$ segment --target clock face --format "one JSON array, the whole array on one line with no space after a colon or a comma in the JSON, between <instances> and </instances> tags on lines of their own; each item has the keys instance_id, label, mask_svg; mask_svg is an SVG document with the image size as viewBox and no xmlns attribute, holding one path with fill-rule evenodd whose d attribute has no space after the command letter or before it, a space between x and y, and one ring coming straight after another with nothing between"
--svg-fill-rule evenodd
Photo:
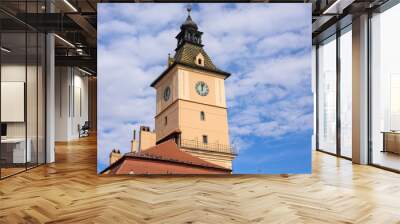
<instances>
[{"instance_id":1,"label":"clock face","mask_svg":"<svg viewBox=\"0 0 400 224\"><path fill-rule=\"evenodd\" d=\"M163 96L164 100L167 101L169 100L171 94L171 90L169 86L165 88Z\"/></svg>"},{"instance_id":2,"label":"clock face","mask_svg":"<svg viewBox=\"0 0 400 224\"><path fill-rule=\"evenodd\" d=\"M197 82L195 88L197 92L200 96L204 96L208 95L209 89L206 83L202 81L198 81L200 82Z\"/></svg>"}]
</instances>

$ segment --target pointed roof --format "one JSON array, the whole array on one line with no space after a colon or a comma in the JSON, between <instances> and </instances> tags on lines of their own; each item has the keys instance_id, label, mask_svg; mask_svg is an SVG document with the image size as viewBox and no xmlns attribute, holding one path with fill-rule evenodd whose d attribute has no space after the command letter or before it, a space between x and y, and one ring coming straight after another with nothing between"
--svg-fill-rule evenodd
<instances>
[{"instance_id":1,"label":"pointed roof","mask_svg":"<svg viewBox=\"0 0 400 224\"><path fill-rule=\"evenodd\" d=\"M168 67L156 80L151 83L151 86L154 87L158 81L159 81L176 65L181 65L192 68L207 71L216 73L220 75L224 76L224 80L230 76L230 73L224 71L216 67L208 55L203 48L203 46L201 43L201 36L202 32L198 31L198 26L192 19L190 15L190 10L188 9L189 14L184 22L181 26L181 31L176 37L178 40L178 45L175 51L176 51L173 60L169 61ZM196 58L199 53L203 55L204 59L204 66L196 64ZM192 38L197 38L197 42Z\"/></svg>"},{"instance_id":2,"label":"pointed roof","mask_svg":"<svg viewBox=\"0 0 400 224\"><path fill-rule=\"evenodd\" d=\"M174 57L174 61L181 63L187 64L198 67L203 67L203 66L200 66L195 63L195 59L199 53L203 55L204 59L204 69L205 68L210 69L208 70L222 71L215 66L212 61L208 55L204 50L202 47L188 43L185 43L182 47L177 50L175 55Z\"/></svg>"},{"instance_id":3,"label":"pointed roof","mask_svg":"<svg viewBox=\"0 0 400 224\"><path fill-rule=\"evenodd\" d=\"M181 29L189 29L198 30L198 26L197 25L192 19L190 15L189 15L185 21L181 26Z\"/></svg>"},{"instance_id":4,"label":"pointed roof","mask_svg":"<svg viewBox=\"0 0 400 224\"><path fill-rule=\"evenodd\" d=\"M193 21L190 15L191 9L190 5L187 9L188 13L188 15L185 21L181 26L180 28L183 29L190 29L197 30L198 28L197 24Z\"/></svg>"}]
</instances>

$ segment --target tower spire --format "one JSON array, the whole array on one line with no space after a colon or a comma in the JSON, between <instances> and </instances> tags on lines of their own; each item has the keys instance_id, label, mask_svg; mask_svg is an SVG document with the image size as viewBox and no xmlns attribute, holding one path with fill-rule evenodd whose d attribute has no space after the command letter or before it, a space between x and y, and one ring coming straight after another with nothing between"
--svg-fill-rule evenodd
<instances>
[{"instance_id":1,"label":"tower spire","mask_svg":"<svg viewBox=\"0 0 400 224\"><path fill-rule=\"evenodd\" d=\"M188 42L202 47L203 46L201 43L201 38L202 32L199 31L198 28L197 24L192 20L191 15L192 8L190 4L189 3L186 9L188 14L186 19L181 26L181 31L176 37L178 41L177 48L177 49L181 46L186 42Z\"/></svg>"},{"instance_id":2,"label":"tower spire","mask_svg":"<svg viewBox=\"0 0 400 224\"><path fill-rule=\"evenodd\" d=\"M192 9L191 4L188 4L187 8L188 16L189 17L190 17L190 13Z\"/></svg>"}]
</instances>

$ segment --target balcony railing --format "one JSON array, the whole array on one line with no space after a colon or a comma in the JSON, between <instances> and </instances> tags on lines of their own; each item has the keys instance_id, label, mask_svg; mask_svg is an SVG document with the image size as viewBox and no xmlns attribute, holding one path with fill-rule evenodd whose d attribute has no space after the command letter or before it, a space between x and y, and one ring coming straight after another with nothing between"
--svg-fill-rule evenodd
<instances>
[{"instance_id":1,"label":"balcony railing","mask_svg":"<svg viewBox=\"0 0 400 224\"><path fill-rule=\"evenodd\" d=\"M233 146L215 143L206 143L208 144L199 141L193 140L181 139L180 144L180 146L184 148L197 149L207 151L217 152L235 155L237 155L237 151L236 150Z\"/></svg>"}]
</instances>

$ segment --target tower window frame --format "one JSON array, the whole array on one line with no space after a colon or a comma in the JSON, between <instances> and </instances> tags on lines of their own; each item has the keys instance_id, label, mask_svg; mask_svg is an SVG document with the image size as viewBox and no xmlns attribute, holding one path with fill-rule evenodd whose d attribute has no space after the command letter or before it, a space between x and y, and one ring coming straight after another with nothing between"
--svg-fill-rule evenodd
<instances>
[{"instance_id":1,"label":"tower window frame","mask_svg":"<svg viewBox=\"0 0 400 224\"><path fill-rule=\"evenodd\" d=\"M205 121L205 113L206 112L202 111L200 113L200 119L201 121Z\"/></svg>"},{"instance_id":2,"label":"tower window frame","mask_svg":"<svg viewBox=\"0 0 400 224\"><path fill-rule=\"evenodd\" d=\"M208 136L207 135L204 135L202 136L203 144L208 144Z\"/></svg>"},{"instance_id":3,"label":"tower window frame","mask_svg":"<svg viewBox=\"0 0 400 224\"><path fill-rule=\"evenodd\" d=\"M168 123L168 120L166 115L164 118L164 125L165 127Z\"/></svg>"}]
</instances>

